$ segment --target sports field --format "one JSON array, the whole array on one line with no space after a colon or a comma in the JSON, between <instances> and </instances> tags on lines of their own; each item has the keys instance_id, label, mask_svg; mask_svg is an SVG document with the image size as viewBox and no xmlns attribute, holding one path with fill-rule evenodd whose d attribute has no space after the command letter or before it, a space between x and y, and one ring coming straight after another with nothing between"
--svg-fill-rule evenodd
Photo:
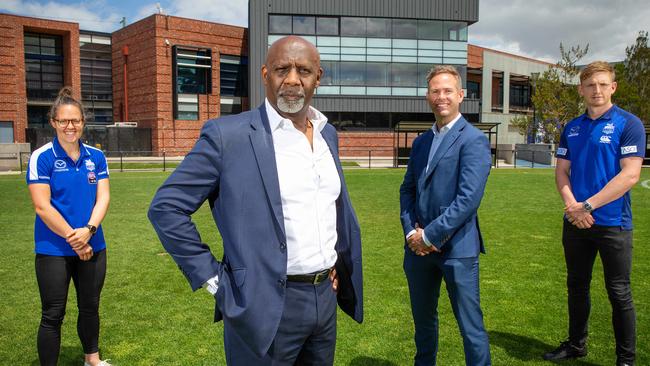
<instances>
[{"instance_id":1,"label":"sports field","mask_svg":"<svg viewBox=\"0 0 650 366\"><path fill-rule=\"evenodd\" d=\"M212 323L214 302L206 291L193 292L169 256L165 254L146 217L147 208L154 192L169 173L115 173L111 175L111 206L104 225L108 246L108 273L102 297L101 312L102 320L100 344L103 355L116 365L223 365L222 325ZM549 169L492 170L479 214L488 254L481 257L481 297L494 365L548 365L539 356L556 345L566 336L566 307L565 268L560 239L562 205L554 187L553 171ZM346 170L347 181L362 229L365 303L365 321L361 326L339 312L336 365L373 366L410 365L414 353L413 328L405 277L402 269L403 241L399 220L398 190L404 170ZM33 228L34 215L23 176L0 176L0 365L38 365L35 338L40 316L40 302L34 273ZM637 312L637 365L650 365L650 190L637 184L632 195L635 229L632 283ZM581 361L562 363L566 365L613 365L615 361L609 306L602 279L602 266L597 262L592 285L592 309L590 329L589 355ZM438 365L464 365L461 339L447 299L444 295L440 302L441 326ZM81 365L82 353L75 327L77 312L72 290L63 331L60 365ZM207 208L203 207L194 217L204 241L210 244L216 256L220 257L219 237ZM644 169L641 180L650 180L650 170Z\"/></svg>"}]
</instances>

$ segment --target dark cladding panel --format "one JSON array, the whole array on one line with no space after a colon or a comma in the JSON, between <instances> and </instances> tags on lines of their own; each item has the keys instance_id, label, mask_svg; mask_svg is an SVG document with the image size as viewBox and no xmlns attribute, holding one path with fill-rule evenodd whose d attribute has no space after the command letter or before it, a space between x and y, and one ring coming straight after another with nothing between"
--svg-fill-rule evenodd
<instances>
[{"instance_id":1,"label":"dark cladding panel","mask_svg":"<svg viewBox=\"0 0 650 366\"><path fill-rule=\"evenodd\" d=\"M357 98L346 96L345 98L333 97L315 96L312 100L312 105L319 110L346 112L394 112L431 113L431 110L425 98L426 97L408 98L375 98L369 97ZM479 113L479 99L473 99L465 98L460 109L461 113L470 114L475 114Z\"/></svg>"}]
</instances>

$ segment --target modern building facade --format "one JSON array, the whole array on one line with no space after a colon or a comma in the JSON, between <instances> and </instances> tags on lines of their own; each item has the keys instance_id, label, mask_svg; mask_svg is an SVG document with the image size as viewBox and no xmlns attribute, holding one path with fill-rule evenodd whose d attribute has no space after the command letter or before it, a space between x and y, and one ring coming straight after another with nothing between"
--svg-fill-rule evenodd
<instances>
[{"instance_id":1,"label":"modern building facade","mask_svg":"<svg viewBox=\"0 0 650 366\"><path fill-rule=\"evenodd\" d=\"M348 131L340 134L343 142L354 138L354 133L359 133L360 144L373 136L386 140L385 132L391 131L396 124L406 121L433 121L433 116L424 98L426 91L426 75L433 65L447 64L456 66L462 75L466 75L467 55L467 27L478 20L478 0L445 1L441 0L405 0L401 1L381 0L335 1L301 0L250 0L249 5L249 21L250 89L251 105L256 106L264 101L263 84L259 71L265 59L268 47L278 38L288 35L298 35L314 43L319 50L324 74L313 103L340 131ZM462 111L467 118L477 122L479 115L479 100L468 98L462 105ZM347 152L343 143L342 154Z\"/></svg>"}]
</instances>

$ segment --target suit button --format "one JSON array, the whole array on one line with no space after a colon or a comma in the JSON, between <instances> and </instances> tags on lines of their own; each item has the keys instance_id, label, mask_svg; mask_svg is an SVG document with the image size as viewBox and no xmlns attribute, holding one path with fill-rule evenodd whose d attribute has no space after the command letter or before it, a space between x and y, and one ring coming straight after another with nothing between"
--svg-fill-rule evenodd
<instances>
[{"instance_id":1,"label":"suit button","mask_svg":"<svg viewBox=\"0 0 650 366\"><path fill-rule=\"evenodd\" d=\"M281 241L280 246L281 251L285 252L284 251L286 248L286 244L285 242L282 242Z\"/></svg>"},{"instance_id":2,"label":"suit button","mask_svg":"<svg viewBox=\"0 0 650 366\"><path fill-rule=\"evenodd\" d=\"M282 279L280 280L278 280L278 286L284 288L286 283L286 281Z\"/></svg>"}]
</instances>

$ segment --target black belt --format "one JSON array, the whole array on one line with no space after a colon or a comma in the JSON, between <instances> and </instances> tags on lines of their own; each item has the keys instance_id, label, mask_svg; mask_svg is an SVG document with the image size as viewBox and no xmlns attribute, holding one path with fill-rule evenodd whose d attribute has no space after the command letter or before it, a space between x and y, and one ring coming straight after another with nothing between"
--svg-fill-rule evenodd
<instances>
[{"instance_id":1,"label":"black belt","mask_svg":"<svg viewBox=\"0 0 650 366\"><path fill-rule=\"evenodd\" d=\"M313 273L307 274L291 275L287 275L287 281L291 282L295 282L310 283L315 285L319 284L328 279L329 275L331 269L326 269L321 271Z\"/></svg>"}]
</instances>

